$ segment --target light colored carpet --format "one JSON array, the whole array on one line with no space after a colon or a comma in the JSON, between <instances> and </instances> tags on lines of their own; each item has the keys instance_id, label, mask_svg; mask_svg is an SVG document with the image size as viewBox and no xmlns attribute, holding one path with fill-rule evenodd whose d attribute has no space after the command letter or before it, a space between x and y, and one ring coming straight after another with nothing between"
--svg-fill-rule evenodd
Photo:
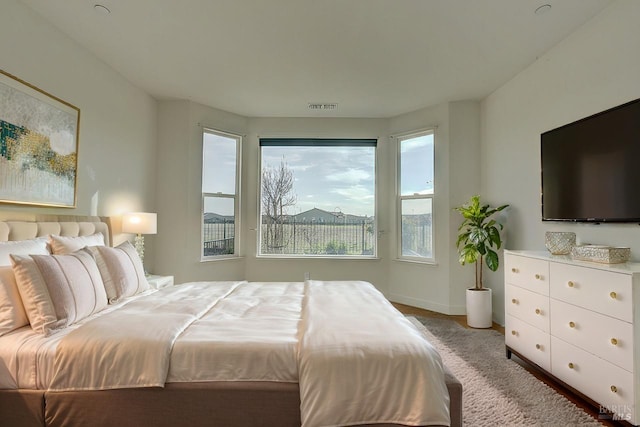
<instances>
[{"instance_id":1,"label":"light colored carpet","mask_svg":"<svg viewBox=\"0 0 640 427\"><path fill-rule=\"evenodd\" d=\"M425 326L424 332L439 352L444 362L463 385L463 424L470 427L493 426L546 426L550 427L563 426L602 426L599 423L567 399L533 376L518 364L506 358L503 335L494 330L468 329L449 319L414 316L409 318L417 327Z\"/></svg>"}]
</instances>

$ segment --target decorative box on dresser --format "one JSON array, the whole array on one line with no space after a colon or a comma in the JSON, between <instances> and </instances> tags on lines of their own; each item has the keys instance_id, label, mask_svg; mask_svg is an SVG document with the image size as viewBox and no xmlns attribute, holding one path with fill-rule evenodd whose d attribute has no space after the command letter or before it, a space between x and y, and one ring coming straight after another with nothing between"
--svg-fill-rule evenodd
<instances>
[{"instance_id":1,"label":"decorative box on dresser","mask_svg":"<svg viewBox=\"0 0 640 427\"><path fill-rule=\"evenodd\" d=\"M508 358L513 353L541 368L551 375L599 404L601 408L614 413L617 419L628 421L635 425L640 424L640 414L636 414L636 408L640 407L640 303L634 305L634 298L640 298L640 263L604 264L571 260L570 256L556 256L540 251L505 251L505 341Z\"/></svg>"}]
</instances>

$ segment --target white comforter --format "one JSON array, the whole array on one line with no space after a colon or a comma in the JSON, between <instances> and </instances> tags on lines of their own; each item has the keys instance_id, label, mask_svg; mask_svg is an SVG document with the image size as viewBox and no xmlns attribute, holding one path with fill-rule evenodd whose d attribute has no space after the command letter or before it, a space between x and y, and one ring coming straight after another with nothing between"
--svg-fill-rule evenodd
<instances>
[{"instance_id":1,"label":"white comforter","mask_svg":"<svg viewBox=\"0 0 640 427\"><path fill-rule=\"evenodd\" d=\"M397 423L409 425L449 425L448 396L440 357L414 326L398 313L372 285L364 282L311 282L301 283L198 282L167 288L132 302L113 312L93 320L69 333L58 344L50 390L82 390L155 386L162 386L167 382L206 381L279 381L300 383L302 426L341 426L362 423Z\"/></svg>"},{"instance_id":2,"label":"white comforter","mask_svg":"<svg viewBox=\"0 0 640 427\"><path fill-rule=\"evenodd\" d=\"M400 314L371 284L364 282L328 282L312 281L307 283L303 311L303 327L301 336L299 368L300 374L301 414L303 426L329 426L371 423L394 423L410 425L449 425L449 395L445 384L442 362L437 352L405 317Z\"/></svg>"}]
</instances>

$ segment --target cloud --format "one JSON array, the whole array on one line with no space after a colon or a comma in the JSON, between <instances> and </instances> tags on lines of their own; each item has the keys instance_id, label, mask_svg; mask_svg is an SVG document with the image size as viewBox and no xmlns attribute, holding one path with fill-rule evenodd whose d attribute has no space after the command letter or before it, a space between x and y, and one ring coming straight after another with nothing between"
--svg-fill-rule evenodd
<instances>
[{"instance_id":1,"label":"cloud","mask_svg":"<svg viewBox=\"0 0 640 427\"><path fill-rule=\"evenodd\" d=\"M327 176L325 176L325 180L333 182L338 182L343 183L346 185L354 185L359 183L362 181L371 181L371 177L369 173L361 169L356 169L350 168L349 170L331 173Z\"/></svg>"},{"instance_id":2,"label":"cloud","mask_svg":"<svg viewBox=\"0 0 640 427\"><path fill-rule=\"evenodd\" d=\"M404 153L408 152L412 150L419 149L429 145L433 145L433 134L428 134L430 135L425 135L414 138L403 140L401 146L401 152Z\"/></svg>"},{"instance_id":3,"label":"cloud","mask_svg":"<svg viewBox=\"0 0 640 427\"><path fill-rule=\"evenodd\" d=\"M356 202L365 201L369 202L374 199L373 189L368 187L362 186L351 186L349 187L339 188L335 188L330 191L333 194L337 194L352 202Z\"/></svg>"},{"instance_id":4,"label":"cloud","mask_svg":"<svg viewBox=\"0 0 640 427\"><path fill-rule=\"evenodd\" d=\"M335 210L337 205L344 213L364 215L374 215L375 150L371 147L336 147L262 147L262 165L273 164L278 165L282 159L293 172L295 181L294 190L299 197L294 211L305 211L315 207L330 211Z\"/></svg>"}]
</instances>

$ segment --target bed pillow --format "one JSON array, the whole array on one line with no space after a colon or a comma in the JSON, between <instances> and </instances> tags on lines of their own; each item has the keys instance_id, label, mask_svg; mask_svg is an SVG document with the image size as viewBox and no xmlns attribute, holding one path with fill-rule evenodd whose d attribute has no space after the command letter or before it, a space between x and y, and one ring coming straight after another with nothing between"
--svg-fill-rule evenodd
<instances>
[{"instance_id":1,"label":"bed pillow","mask_svg":"<svg viewBox=\"0 0 640 427\"><path fill-rule=\"evenodd\" d=\"M150 288L144 272L143 264L137 252L130 242L126 241L115 248L103 246L96 246L88 249L95 255L96 261L104 283L109 302L113 303L147 290Z\"/></svg>"},{"instance_id":2,"label":"bed pillow","mask_svg":"<svg viewBox=\"0 0 640 427\"><path fill-rule=\"evenodd\" d=\"M107 298L102 279L94 258L91 254L84 251L79 251L71 254L61 255L33 255L27 256L11 255L16 282L29 320L33 330L44 335L48 335L57 329L63 328L102 310L107 307Z\"/></svg>"},{"instance_id":3,"label":"bed pillow","mask_svg":"<svg viewBox=\"0 0 640 427\"><path fill-rule=\"evenodd\" d=\"M66 254L75 252L87 246L105 246L104 235L99 232L94 234L85 236L67 236L49 235L49 244L51 248L51 252L54 254Z\"/></svg>"},{"instance_id":4,"label":"bed pillow","mask_svg":"<svg viewBox=\"0 0 640 427\"><path fill-rule=\"evenodd\" d=\"M49 254L47 246L47 238L44 237L34 239L18 241L4 241L0 242L0 266L12 266L10 254L24 255L33 254L40 254L44 255Z\"/></svg>"},{"instance_id":5,"label":"bed pillow","mask_svg":"<svg viewBox=\"0 0 640 427\"><path fill-rule=\"evenodd\" d=\"M8 266L0 266L0 336L19 328L28 325L29 322L16 284L12 267Z\"/></svg>"},{"instance_id":6,"label":"bed pillow","mask_svg":"<svg viewBox=\"0 0 640 427\"><path fill-rule=\"evenodd\" d=\"M11 264L10 254L48 254L47 243L47 237L20 241L4 241L0 242L0 336L19 328L29 324L17 286Z\"/></svg>"}]
</instances>

